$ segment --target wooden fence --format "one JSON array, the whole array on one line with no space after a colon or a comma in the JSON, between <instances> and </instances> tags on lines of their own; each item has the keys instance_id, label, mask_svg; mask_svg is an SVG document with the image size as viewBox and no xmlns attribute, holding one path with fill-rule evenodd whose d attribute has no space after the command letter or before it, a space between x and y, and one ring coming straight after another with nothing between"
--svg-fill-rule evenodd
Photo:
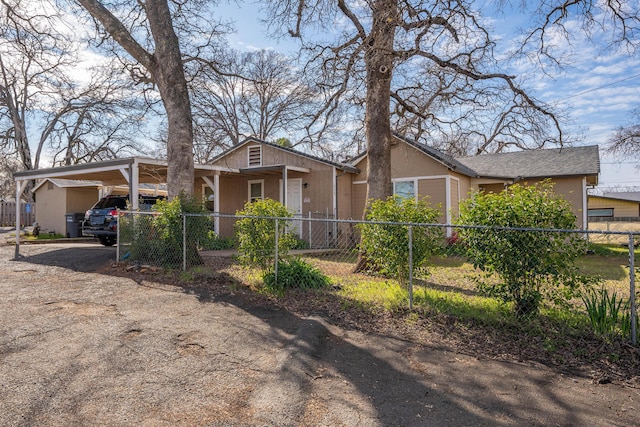
<instances>
[{"instance_id":1,"label":"wooden fence","mask_svg":"<svg viewBox=\"0 0 640 427\"><path fill-rule=\"evenodd\" d=\"M10 226L15 227L16 223L16 206L15 202L8 202L2 201L0 204L0 226ZM31 226L35 221L35 204L22 202L21 205L20 222L20 226Z\"/></svg>"}]
</instances>

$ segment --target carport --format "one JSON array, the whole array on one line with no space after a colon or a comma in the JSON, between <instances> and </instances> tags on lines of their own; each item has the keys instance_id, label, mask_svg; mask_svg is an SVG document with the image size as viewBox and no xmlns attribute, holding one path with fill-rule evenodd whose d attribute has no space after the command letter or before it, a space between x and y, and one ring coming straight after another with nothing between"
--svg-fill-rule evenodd
<instances>
[{"instance_id":1,"label":"carport","mask_svg":"<svg viewBox=\"0 0 640 427\"><path fill-rule=\"evenodd\" d=\"M138 210L139 184L165 184L167 177L167 162L162 160L142 157L132 157L130 158L109 160L105 161L52 168L15 172L14 177L16 184L16 201L20 199L28 181L50 178L58 178L99 181L106 188L125 185L129 186L129 196L132 209ZM240 173L237 169L219 166L198 164L194 166L196 179L201 178L214 192L214 210L219 211L219 177L221 173ZM16 203L16 238L15 257L19 257L20 235L20 204Z\"/></svg>"}]
</instances>

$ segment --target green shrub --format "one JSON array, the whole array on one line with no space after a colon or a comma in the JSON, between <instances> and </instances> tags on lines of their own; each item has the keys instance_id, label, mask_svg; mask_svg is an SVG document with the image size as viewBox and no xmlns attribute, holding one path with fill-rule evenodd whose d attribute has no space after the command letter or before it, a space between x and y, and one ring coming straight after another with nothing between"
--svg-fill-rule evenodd
<instances>
[{"instance_id":1,"label":"green shrub","mask_svg":"<svg viewBox=\"0 0 640 427\"><path fill-rule=\"evenodd\" d=\"M158 214L152 216L148 215L135 216L133 219L132 234L131 260L149 262L170 268L177 268L183 265L183 242L187 241L186 254L187 267L201 264L202 261L198 253L202 243L208 241L212 227L212 220L207 216L186 216L186 240L183 234L183 214L202 214L206 212L201 202L188 195L182 194L170 201L162 200L158 201L153 208Z\"/></svg>"},{"instance_id":2,"label":"green shrub","mask_svg":"<svg viewBox=\"0 0 640 427\"><path fill-rule=\"evenodd\" d=\"M236 237L238 244L239 259L244 265L256 266L264 270L274 263L276 247L276 221L272 218L291 218L292 214L285 206L278 202L270 199L265 199L246 203L242 211L237 212L237 215L246 217L238 220L235 225L236 229ZM296 246L297 240L293 233L287 231L287 220L278 220L278 251L279 257L286 257L288 251Z\"/></svg>"},{"instance_id":3,"label":"green shrub","mask_svg":"<svg viewBox=\"0 0 640 427\"><path fill-rule=\"evenodd\" d=\"M263 276L263 279L266 289L277 292L281 292L287 289L295 288L308 289L317 289L329 285L330 281L318 268L297 257L281 260L278 264L278 268L277 281L274 268L268 269Z\"/></svg>"},{"instance_id":4,"label":"green shrub","mask_svg":"<svg viewBox=\"0 0 640 427\"><path fill-rule=\"evenodd\" d=\"M361 249L368 265L384 275L398 279L401 284L407 283L409 278L409 234L407 225L389 224L378 224L365 222L358 225L361 235ZM430 206L425 199L419 200L392 196L384 200L372 200L369 204L366 217L367 221L409 223L436 223L440 215L439 209ZM441 227L434 227L414 226L412 240L413 268L423 267L428 257L437 251L443 239L443 233Z\"/></svg>"},{"instance_id":5,"label":"green shrub","mask_svg":"<svg viewBox=\"0 0 640 427\"><path fill-rule=\"evenodd\" d=\"M497 274L501 281L480 281L479 289L489 296L499 297L506 302L513 302L516 314L522 316L537 314L542 300L563 304L575 296L581 287L592 280L578 275L575 265L576 258L586 252L586 241L578 233L562 233L547 231L521 231L492 228L461 228L457 231L463 241L467 256L474 266L489 274ZM477 193L461 204L458 224L497 227L560 229L575 229L575 217L568 202L553 192L553 184L547 180L532 186L514 185L499 194Z\"/></svg>"}]
</instances>

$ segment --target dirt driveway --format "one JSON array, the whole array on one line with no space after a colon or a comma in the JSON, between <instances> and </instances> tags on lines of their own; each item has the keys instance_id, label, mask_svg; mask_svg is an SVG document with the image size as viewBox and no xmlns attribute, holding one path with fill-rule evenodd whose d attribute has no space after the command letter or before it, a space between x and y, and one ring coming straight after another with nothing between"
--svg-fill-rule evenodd
<instances>
[{"instance_id":1,"label":"dirt driveway","mask_svg":"<svg viewBox=\"0 0 640 427\"><path fill-rule=\"evenodd\" d=\"M482 360L441 348L420 346L406 341L338 327L319 317L300 318L286 311L261 304L231 292L207 299L174 286L92 272L115 258L115 249L89 244L22 246L22 259L13 262L14 247L0 245L0 424L4 426L65 425L135 425L150 426L197 425L220 426L356 426L569 425L612 426L635 425L640 409L640 390L616 384L594 384L587 378L567 376L534 363Z\"/></svg>"}]
</instances>

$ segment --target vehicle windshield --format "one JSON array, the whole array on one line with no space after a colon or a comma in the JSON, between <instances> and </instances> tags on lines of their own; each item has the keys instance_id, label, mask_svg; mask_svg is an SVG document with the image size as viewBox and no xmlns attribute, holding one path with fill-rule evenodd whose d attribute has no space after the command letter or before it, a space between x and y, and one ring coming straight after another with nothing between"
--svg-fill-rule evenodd
<instances>
[{"instance_id":1,"label":"vehicle windshield","mask_svg":"<svg viewBox=\"0 0 640 427\"><path fill-rule=\"evenodd\" d=\"M126 199L118 197L112 198L106 198L102 199L94 205L93 209L106 209L111 208L126 209L126 203L127 203Z\"/></svg>"}]
</instances>

